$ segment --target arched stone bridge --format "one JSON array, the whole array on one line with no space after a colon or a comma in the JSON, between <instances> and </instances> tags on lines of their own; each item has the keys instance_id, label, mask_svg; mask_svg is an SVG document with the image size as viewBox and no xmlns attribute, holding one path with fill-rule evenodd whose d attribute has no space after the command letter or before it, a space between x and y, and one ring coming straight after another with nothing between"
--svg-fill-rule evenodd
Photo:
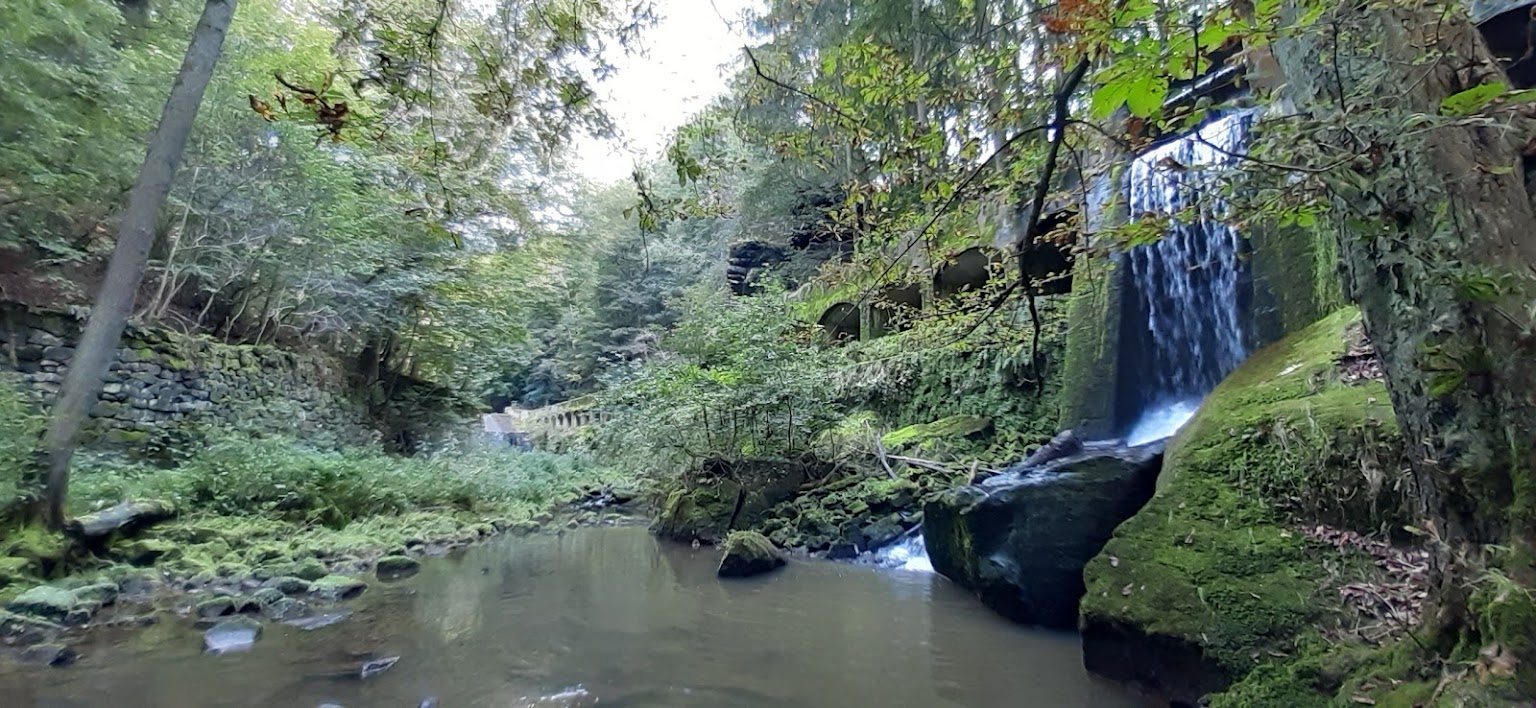
<instances>
[{"instance_id":1,"label":"arched stone bridge","mask_svg":"<svg viewBox=\"0 0 1536 708\"><path fill-rule=\"evenodd\" d=\"M607 415L591 406L596 402L590 397L580 397L572 400L535 409L525 409L510 407L499 413L486 414L482 416L484 430L488 433L512 436L527 436L533 438L555 438L571 434L583 427L604 420Z\"/></svg>"}]
</instances>

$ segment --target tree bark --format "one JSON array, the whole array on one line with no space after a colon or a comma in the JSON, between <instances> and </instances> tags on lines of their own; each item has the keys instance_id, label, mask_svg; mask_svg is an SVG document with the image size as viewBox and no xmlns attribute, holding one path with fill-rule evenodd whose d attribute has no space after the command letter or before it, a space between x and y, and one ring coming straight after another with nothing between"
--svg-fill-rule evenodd
<instances>
[{"instance_id":1,"label":"tree bark","mask_svg":"<svg viewBox=\"0 0 1536 708\"><path fill-rule=\"evenodd\" d=\"M62 529L72 455L90 408L100 393L102 382L141 285L155 236L155 227L180 161L206 89L220 55L238 0L207 0L132 190L109 265L57 401L52 409L41 452L46 462L45 517L51 529Z\"/></svg>"},{"instance_id":2,"label":"tree bark","mask_svg":"<svg viewBox=\"0 0 1536 708\"><path fill-rule=\"evenodd\" d=\"M1323 174L1335 195L1340 249L1352 298L1360 304L1369 334L1382 359L1392 403L1409 447L1421 514L1438 549L1437 570L1441 578L1436 615L1425 619L1445 638L1478 631L1466 601L1469 563L1483 563L1482 545L1510 545L1527 558L1536 545L1536 326L1536 217L1522 160L1536 128L1522 112L1494 104L1483 109L1490 117L1455 120L1442 116L1442 100L1466 89L1505 78L1477 30L1458 5L1439 0L1371 10L1362 5L1342 4L1300 39L1278 43L1273 49L1286 74L1285 98L1314 118L1320 165L1345 163ZM1536 570L1510 561L1503 570L1527 587L1536 587ZM1528 651L1517 658L1526 666L1536 661Z\"/></svg>"}]
</instances>

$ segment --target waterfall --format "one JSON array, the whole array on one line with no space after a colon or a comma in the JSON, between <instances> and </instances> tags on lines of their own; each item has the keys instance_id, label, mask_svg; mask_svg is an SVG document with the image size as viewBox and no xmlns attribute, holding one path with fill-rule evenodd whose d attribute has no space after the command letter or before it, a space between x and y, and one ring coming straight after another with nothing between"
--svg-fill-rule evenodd
<instances>
[{"instance_id":1,"label":"waterfall","mask_svg":"<svg viewBox=\"0 0 1536 708\"><path fill-rule=\"evenodd\" d=\"M1154 214L1173 217L1160 241L1131 249L1125 256L1139 314L1145 317L1146 331L1141 333L1138 371L1140 416L1125 439L1132 445L1172 436L1193 414L1201 398L1246 358L1244 268L1240 258L1242 236L1220 220L1226 209L1210 177L1210 168L1231 164L1241 152L1254 116L1251 110L1214 119L1192 134L1140 154L1130 165L1128 181L1130 215L1133 219Z\"/></svg>"},{"instance_id":2,"label":"waterfall","mask_svg":"<svg viewBox=\"0 0 1536 708\"><path fill-rule=\"evenodd\" d=\"M873 562L877 565L884 567L912 571L933 573L934 570L927 553L921 526L909 531L905 536L878 550L873 555Z\"/></svg>"}]
</instances>

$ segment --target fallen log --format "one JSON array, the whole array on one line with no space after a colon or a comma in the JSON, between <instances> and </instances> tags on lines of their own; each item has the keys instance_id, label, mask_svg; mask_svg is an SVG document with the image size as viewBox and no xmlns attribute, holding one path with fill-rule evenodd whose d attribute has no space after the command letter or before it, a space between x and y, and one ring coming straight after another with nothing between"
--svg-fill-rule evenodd
<instances>
[{"instance_id":1,"label":"fallen log","mask_svg":"<svg viewBox=\"0 0 1536 708\"><path fill-rule=\"evenodd\" d=\"M126 534L170 518L175 514L174 503L161 500L140 500L123 502L108 508L71 519L65 525L66 533L81 540L94 540L119 532Z\"/></svg>"}]
</instances>

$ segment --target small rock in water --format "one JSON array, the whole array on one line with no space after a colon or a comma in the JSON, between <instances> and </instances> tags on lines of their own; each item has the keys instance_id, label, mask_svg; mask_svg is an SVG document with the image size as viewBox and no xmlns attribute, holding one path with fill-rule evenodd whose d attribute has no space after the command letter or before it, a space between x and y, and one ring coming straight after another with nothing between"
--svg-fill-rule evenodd
<instances>
[{"instance_id":1,"label":"small rock in water","mask_svg":"<svg viewBox=\"0 0 1536 708\"><path fill-rule=\"evenodd\" d=\"M236 604L233 598L225 596L208 598L198 603L195 609L195 613L199 618L208 619L234 614L236 609Z\"/></svg>"},{"instance_id":2,"label":"small rock in water","mask_svg":"<svg viewBox=\"0 0 1536 708\"><path fill-rule=\"evenodd\" d=\"M415 575L420 569L420 562L408 556L400 555L392 555L380 558L376 563L375 574L380 580L387 581L402 579Z\"/></svg>"},{"instance_id":3,"label":"small rock in water","mask_svg":"<svg viewBox=\"0 0 1536 708\"><path fill-rule=\"evenodd\" d=\"M859 553L857 546L850 543L836 543L831 546L825 556L827 560L849 560L857 557Z\"/></svg>"},{"instance_id":4,"label":"small rock in water","mask_svg":"<svg viewBox=\"0 0 1536 708\"><path fill-rule=\"evenodd\" d=\"M22 664L46 665L58 667L67 666L73 663L78 656L75 651L61 644L40 644L24 648L18 658Z\"/></svg>"},{"instance_id":5,"label":"small rock in water","mask_svg":"<svg viewBox=\"0 0 1536 708\"><path fill-rule=\"evenodd\" d=\"M370 679L393 667L402 658L398 656L393 656L374 660L368 662L363 665L360 670L359 675L360 679Z\"/></svg>"},{"instance_id":6,"label":"small rock in water","mask_svg":"<svg viewBox=\"0 0 1536 708\"><path fill-rule=\"evenodd\" d=\"M26 591L8 604L8 609L15 613L48 619L54 621L65 621L73 610L77 609L79 601L75 594L67 590L52 586L37 586Z\"/></svg>"},{"instance_id":7,"label":"small rock in water","mask_svg":"<svg viewBox=\"0 0 1536 708\"><path fill-rule=\"evenodd\" d=\"M286 596L264 607L263 613L270 618L276 620L288 620L302 617L309 613L309 606L303 602Z\"/></svg>"},{"instance_id":8,"label":"small rock in water","mask_svg":"<svg viewBox=\"0 0 1536 708\"><path fill-rule=\"evenodd\" d=\"M366 583L351 577L338 575L328 575L313 582L310 589L310 594L325 600L350 600L360 595L368 588Z\"/></svg>"},{"instance_id":9,"label":"small rock in water","mask_svg":"<svg viewBox=\"0 0 1536 708\"><path fill-rule=\"evenodd\" d=\"M311 617L287 619L284 623L306 631L318 629L336 624L350 616L351 611L339 611L326 613Z\"/></svg>"},{"instance_id":10,"label":"small rock in water","mask_svg":"<svg viewBox=\"0 0 1536 708\"><path fill-rule=\"evenodd\" d=\"M725 543L725 554L716 573L721 577L744 577L766 573L785 565L786 561L782 553L765 537L759 533L748 531L737 531L730 534Z\"/></svg>"},{"instance_id":11,"label":"small rock in water","mask_svg":"<svg viewBox=\"0 0 1536 708\"><path fill-rule=\"evenodd\" d=\"M248 617L240 616L223 620L205 632L204 637L205 650L209 653L218 654L248 650L258 639L262 630L261 622Z\"/></svg>"},{"instance_id":12,"label":"small rock in water","mask_svg":"<svg viewBox=\"0 0 1536 708\"><path fill-rule=\"evenodd\" d=\"M418 708L438 708L438 701L436 697L429 697L422 698L418 705Z\"/></svg>"}]
</instances>

